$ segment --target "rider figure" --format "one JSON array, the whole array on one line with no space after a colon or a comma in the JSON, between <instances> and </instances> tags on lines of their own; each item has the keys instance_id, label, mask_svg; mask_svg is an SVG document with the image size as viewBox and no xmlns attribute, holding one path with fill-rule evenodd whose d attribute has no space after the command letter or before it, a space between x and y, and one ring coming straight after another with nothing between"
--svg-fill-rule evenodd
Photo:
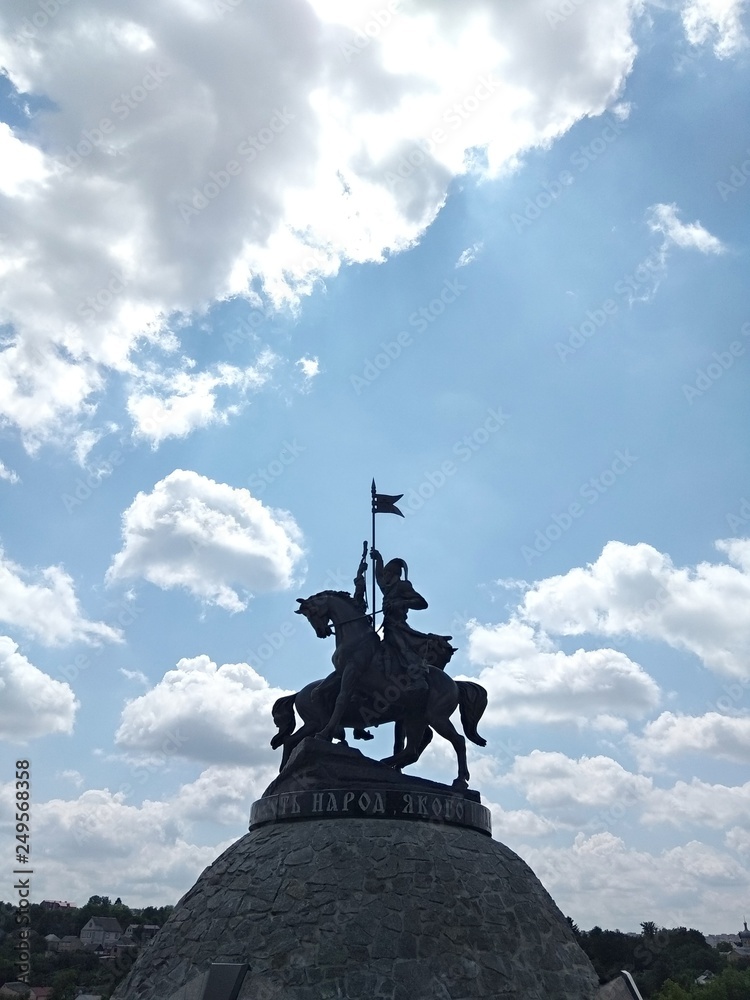
<instances>
[{"instance_id":1,"label":"rider figure","mask_svg":"<svg viewBox=\"0 0 750 1000\"><path fill-rule=\"evenodd\" d=\"M381 554L375 549L371 549L371 557L374 561L376 580L383 596L384 667L387 674L395 674L397 670L404 671L408 676L410 689L419 691L428 689L428 671L430 666L424 655L428 636L410 627L406 621L409 610L422 610L428 607L427 601L415 590L408 578L408 568L404 559L394 558L384 565Z\"/></svg>"},{"instance_id":2,"label":"rider figure","mask_svg":"<svg viewBox=\"0 0 750 1000\"><path fill-rule=\"evenodd\" d=\"M363 616L367 616L366 582L367 560L367 542L365 542L357 573L353 581L354 585L353 599ZM341 682L340 675L335 671L320 681L312 693L312 698L317 701L334 702L339 691ZM353 733L354 738L360 740L370 740L375 737L367 730L363 728L354 728Z\"/></svg>"}]
</instances>

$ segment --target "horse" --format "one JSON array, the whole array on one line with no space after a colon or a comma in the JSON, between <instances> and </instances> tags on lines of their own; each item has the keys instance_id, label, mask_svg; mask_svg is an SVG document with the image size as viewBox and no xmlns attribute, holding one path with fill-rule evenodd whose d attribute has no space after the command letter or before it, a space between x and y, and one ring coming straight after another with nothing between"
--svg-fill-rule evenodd
<instances>
[{"instance_id":1,"label":"horse","mask_svg":"<svg viewBox=\"0 0 750 1000\"><path fill-rule=\"evenodd\" d=\"M342 727L359 729L391 722L402 723L406 746L380 762L399 770L415 762L431 738L430 728L452 743L457 759L459 773L451 786L462 791L468 787L469 774L466 757L466 741L449 719L458 707L465 735L476 744L483 747L487 743L477 732L477 725L487 705L486 690L474 682L455 681L438 667L406 668L388 673L381 664L381 640L372 627L372 620L347 592L327 590L306 599L297 599L300 606L296 613L304 615L320 638L327 638L335 629L336 645L332 658L335 671L341 678L333 709L315 694L321 682L313 681L299 692L280 699L273 705L273 717L279 731L270 743L275 749L283 745L282 770L295 746L309 735L328 740L339 737ZM295 709L302 720L302 726L296 730Z\"/></svg>"}]
</instances>

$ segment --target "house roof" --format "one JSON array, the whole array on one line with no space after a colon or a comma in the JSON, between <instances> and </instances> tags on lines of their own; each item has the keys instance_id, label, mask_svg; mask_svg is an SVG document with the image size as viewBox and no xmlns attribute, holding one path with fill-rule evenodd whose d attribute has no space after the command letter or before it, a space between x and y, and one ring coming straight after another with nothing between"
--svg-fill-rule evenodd
<instances>
[{"instance_id":1,"label":"house roof","mask_svg":"<svg viewBox=\"0 0 750 1000\"><path fill-rule=\"evenodd\" d=\"M84 926L94 928L101 929L107 932L115 932L118 934L122 934L122 928L117 919L113 917L92 917L89 922Z\"/></svg>"}]
</instances>

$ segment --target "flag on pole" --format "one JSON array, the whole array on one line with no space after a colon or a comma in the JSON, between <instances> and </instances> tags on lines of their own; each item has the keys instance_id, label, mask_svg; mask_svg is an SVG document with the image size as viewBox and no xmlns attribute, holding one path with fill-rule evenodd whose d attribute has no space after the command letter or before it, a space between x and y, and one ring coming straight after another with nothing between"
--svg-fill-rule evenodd
<instances>
[{"instance_id":1,"label":"flag on pole","mask_svg":"<svg viewBox=\"0 0 750 1000\"><path fill-rule=\"evenodd\" d=\"M389 513L404 517L403 512L395 505L403 496L403 494L393 495L382 494L375 492L375 484L373 479L372 488L372 510L373 514L380 513Z\"/></svg>"}]
</instances>

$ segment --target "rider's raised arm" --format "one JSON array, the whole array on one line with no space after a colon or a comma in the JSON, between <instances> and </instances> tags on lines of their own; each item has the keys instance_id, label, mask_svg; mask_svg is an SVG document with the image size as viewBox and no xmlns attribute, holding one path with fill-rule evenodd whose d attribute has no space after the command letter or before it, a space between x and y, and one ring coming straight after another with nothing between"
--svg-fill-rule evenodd
<instances>
[{"instance_id":1,"label":"rider's raised arm","mask_svg":"<svg viewBox=\"0 0 750 1000\"><path fill-rule=\"evenodd\" d=\"M373 560L375 564L375 573L376 581L382 592L384 590L383 577L383 570L384 566L382 557L378 550L371 548L370 551L370 556Z\"/></svg>"},{"instance_id":2,"label":"rider's raised arm","mask_svg":"<svg viewBox=\"0 0 750 1000\"><path fill-rule=\"evenodd\" d=\"M362 610L366 611L366 579L367 563L366 559L367 547L367 542L364 542L363 552L354 582L354 599Z\"/></svg>"}]
</instances>

